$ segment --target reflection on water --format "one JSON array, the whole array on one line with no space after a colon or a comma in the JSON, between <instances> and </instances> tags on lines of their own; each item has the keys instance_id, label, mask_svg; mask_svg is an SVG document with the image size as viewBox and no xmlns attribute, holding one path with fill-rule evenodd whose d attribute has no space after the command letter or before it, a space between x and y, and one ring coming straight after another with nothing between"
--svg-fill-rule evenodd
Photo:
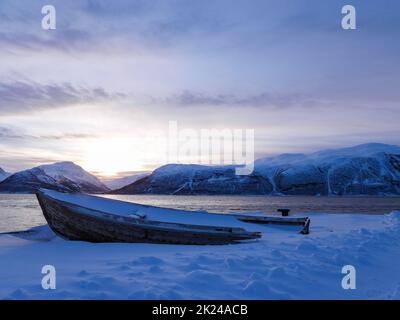
<instances>
[{"instance_id":1,"label":"reflection on water","mask_svg":"<svg viewBox=\"0 0 400 320\"><path fill-rule=\"evenodd\" d=\"M290 208L293 212L310 213L314 212L337 213L358 213L379 214L388 213L394 210L400 210L400 197L382 198L384 197L316 197L304 196L282 197L258 196L174 196L152 195L108 195L104 197L115 199L163 207L191 210L205 210L211 212L218 212L222 213L233 212L257 212L276 213L277 208ZM12 195L0 194L0 232L7 232L23 230L28 228L46 223L36 199L35 195Z\"/></svg>"},{"instance_id":2,"label":"reflection on water","mask_svg":"<svg viewBox=\"0 0 400 320\"><path fill-rule=\"evenodd\" d=\"M14 195L0 194L0 232L18 231L23 230L46 223L38 203L34 195Z\"/></svg>"}]
</instances>

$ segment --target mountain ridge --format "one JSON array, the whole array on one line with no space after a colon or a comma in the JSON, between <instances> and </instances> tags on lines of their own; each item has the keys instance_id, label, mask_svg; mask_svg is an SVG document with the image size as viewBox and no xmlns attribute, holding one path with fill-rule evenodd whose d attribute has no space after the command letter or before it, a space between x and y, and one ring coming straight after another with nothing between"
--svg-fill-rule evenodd
<instances>
[{"instance_id":1,"label":"mountain ridge","mask_svg":"<svg viewBox=\"0 0 400 320\"><path fill-rule=\"evenodd\" d=\"M0 167L0 183L11 175L11 174L7 172Z\"/></svg>"},{"instance_id":2,"label":"mountain ridge","mask_svg":"<svg viewBox=\"0 0 400 320\"><path fill-rule=\"evenodd\" d=\"M299 153L289 153L257 159L254 163L254 172L247 176L239 176L234 173L237 166L232 165L212 166L193 164L168 164L160 167L148 174L128 176L109 182L110 189L95 176L72 162L67 161L44 165L21 171L10 175L0 168L0 193L33 193L39 188L46 188L64 192L131 194L221 194L310 195L400 195L400 146L375 143L370 143L347 148L327 149L307 154ZM119 189L111 191L115 184Z\"/></svg>"},{"instance_id":3,"label":"mountain ridge","mask_svg":"<svg viewBox=\"0 0 400 320\"><path fill-rule=\"evenodd\" d=\"M105 185L111 190L115 190L123 187L133 183L151 174L151 172L143 172L145 173L140 173L127 175L119 178L109 179L100 179L104 185Z\"/></svg>"},{"instance_id":4,"label":"mountain ridge","mask_svg":"<svg viewBox=\"0 0 400 320\"><path fill-rule=\"evenodd\" d=\"M113 192L117 194L140 194L144 193L159 194L254 194L305 195L400 195L400 146L372 143L352 147L319 151L308 154L284 154L272 157L267 157L256 160L254 172L248 176L236 176L234 172L234 166L220 166L216 167L192 165L168 165L160 167L149 176Z\"/></svg>"},{"instance_id":5,"label":"mountain ridge","mask_svg":"<svg viewBox=\"0 0 400 320\"><path fill-rule=\"evenodd\" d=\"M34 193L40 188L45 188L58 191L65 192L101 193L109 191L109 189L101 183L99 179L72 162L59 162L47 165L43 165L15 173L6 178L4 181L0 182L0 193Z\"/></svg>"}]
</instances>

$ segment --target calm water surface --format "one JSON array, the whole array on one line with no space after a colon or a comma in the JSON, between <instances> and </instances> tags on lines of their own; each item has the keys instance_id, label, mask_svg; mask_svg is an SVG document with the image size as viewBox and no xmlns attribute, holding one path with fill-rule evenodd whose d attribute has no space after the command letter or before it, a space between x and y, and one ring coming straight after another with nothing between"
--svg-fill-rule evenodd
<instances>
[{"instance_id":1,"label":"calm water surface","mask_svg":"<svg viewBox=\"0 0 400 320\"><path fill-rule=\"evenodd\" d=\"M400 197L382 198L384 197L314 197L304 196L282 197L256 196L170 196L148 195L108 195L104 197L157 206L189 210L206 210L210 212L218 212L222 213L237 212L263 212L271 214L276 212L277 208L290 208L292 212L311 213L315 212L336 213L357 213L380 214L388 213L394 210L400 210ZM46 223L36 199L35 195L10 195L0 194L0 232L7 232L23 230Z\"/></svg>"}]
</instances>

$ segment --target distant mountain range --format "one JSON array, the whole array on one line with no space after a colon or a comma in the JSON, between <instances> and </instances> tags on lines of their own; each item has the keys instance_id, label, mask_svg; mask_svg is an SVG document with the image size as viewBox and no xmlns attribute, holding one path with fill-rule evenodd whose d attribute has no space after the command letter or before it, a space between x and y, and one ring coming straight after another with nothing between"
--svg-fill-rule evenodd
<instances>
[{"instance_id":1,"label":"distant mountain range","mask_svg":"<svg viewBox=\"0 0 400 320\"><path fill-rule=\"evenodd\" d=\"M167 165L155 170L152 174L129 185L113 192L119 194L181 194L185 195L202 194L251 194L302 195L400 195L400 146L371 143L348 148L326 150L310 154L284 154L277 156L260 159L255 162L255 169L252 175L246 176L237 176L233 166L208 166L173 164Z\"/></svg>"},{"instance_id":2,"label":"distant mountain range","mask_svg":"<svg viewBox=\"0 0 400 320\"><path fill-rule=\"evenodd\" d=\"M0 169L0 182L1 182L6 179L6 178L10 176L10 173L6 172L1 168Z\"/></svg>"},{"instance_id":3,"label":"distant mountain range","mask_svg":"<svg viewBox=\"0 0 400 320\"><path fill-rule=\"evenodd\" d=\"M147 172L149 173L140 173L127 176L121 178L111 179L102 179L102 182L111 190L115 190L123 187L133 183L151 174L151 172Z\"/></svg>"},{"instance_id":4,"label":"distant mountain range","mask_svg":"<svg viewBox=\"0 0 400 320\"><path fill-rule=\"evenodd\" d=\"M6 173L0 169L0 193L33 193L39 188L46 188L66 192L133 194L215 195L222 194L247 195L245 194L265 195L400 195L400 146L373 143L347 148L325 150L309 154L287 154L259 159L254 164L255 168L253 174L246 176L239 176L235 174L235 166L210 166L179 164L170 164L160 167L150 174L135 175L102 183L98 178L71 162L62 162L49 165L45 165L12 174Z\"/></svg>"},{"instance_id":5,"label":"distant mountain range","mask_svg":"<svg viewBox=\"0 0 400 320\"><path fill-rule=\"evenodd\" d=\"M45 188L55 190L62 192L104 193L110 190L96 177L90 174L72 162L60 162L53 164L40 166L13 174L0 183L0 193L33 193L40 188Z\"/></svg>"}]
</instances>

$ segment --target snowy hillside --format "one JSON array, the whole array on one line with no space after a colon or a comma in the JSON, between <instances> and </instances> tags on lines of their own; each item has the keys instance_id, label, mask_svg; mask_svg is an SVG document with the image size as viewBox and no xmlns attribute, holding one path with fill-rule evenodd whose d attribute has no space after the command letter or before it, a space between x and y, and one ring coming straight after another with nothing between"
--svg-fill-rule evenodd
<instances>
[{"instance_id":1,"label":"snowy hillside","mask_svg":"<svg viewBox=\"0 0 400 320\"><path fill-rule=\"evenodd\" d=\"M255 169L252 175L246 176L235 176L234 166L225 166L215 167L195 165L166 165L156 170L149 176L115 192L122 194L148 193L161 194L274 194L297 195L400 195L400 147L391 145L372 143L346 148L331 150L326 150L310 154L284 154L277 156L260 159L255 162Z\"/></svg>"},{"instance_id":2,"label":"snowy hillside","mask_svg":"<svg viewBox=\"0 0 400 320\"><path fill-rule=\"evenodd\" d=\"M391 145L377 144L363 144L355 147L321 151L307 155L287 155L260 159L255 162L255 173L267 178L274 186L274 191L285 194L305 194L316 195L320 194L341 195L353 195L366 194L370 195L393 194L400 194L400 147Z\"/></svg>"},{"instance_id":3,"label":"snowy hillside","mask_svg":"<svg viewBox=\"0 0 400 320\"><path fill-rule=\"evenodd\" d=\"M108 191L108 188L101 183L96 177L86 172L82 168L71 162L62 162L54 164L40 166L31 169L15 173L0 183L0 192L5 193L33 193L39 188L45 188L65 192L77 192L98 193Z\"/></svg>"},{"instance_id":4,"label":"snowy hillside","mask_svg":"<svg viewBox=\"0 0 400 320\"><path fill-rule=\"evenodd\" d=\"M7 178L10 174L10 173L5 172L1 167L0 169L0 182L1 182Z\"/></svg>"},{"instance_id":5,"label":"snowy hillside","mask_svg":"<svg viewBox=\"0 0 400 320\"><path fill-rule=\"evenodd\" d=\"M235 174L235 168L231 166L212 167L196 165L184 165L172 164L161 167L153 172L150 176L113 192L117 194L140 194L144 193L161 194L256 194L266 194L271 192L272 188L271 184L265 179L259 176L239 176Z\"/></svg>"},{"instance_id":6,"label":"snowy hillside","mask_svg":"<svg viewBox=\"0 0 400 320\"><path fill-rule=\"evenodd\" d=\"M61 180L65 178L74 182L81 186L93 186L99 189L104 189L104 185L100 182L98 178L82 169L81 167L77 165L72 162L60 162L49 165L45 165L37 167L43 170L47 175L52 177L56 180Z\"/></svg>"}]
</instances>

